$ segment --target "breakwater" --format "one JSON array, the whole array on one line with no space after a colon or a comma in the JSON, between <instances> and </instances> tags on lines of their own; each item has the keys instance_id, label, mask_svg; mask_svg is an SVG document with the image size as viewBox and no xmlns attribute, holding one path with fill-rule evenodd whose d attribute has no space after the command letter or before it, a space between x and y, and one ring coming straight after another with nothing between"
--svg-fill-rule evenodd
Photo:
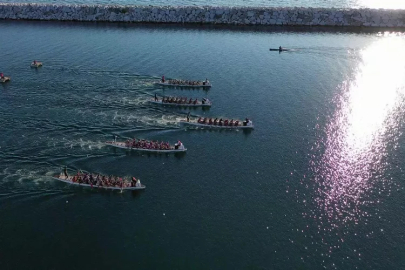
<instances>
[{"instance_id":1,"label":"breakwater","mask_svg":"<svg viewBox=\"0 0 405 270\"><path fill-rule=\"evenodd\" d=\"M43 4L14 4L1 3L0 8L0 19L23 20L43 20L113 22L152 23L186 23L217 24L248 25L282 25L305 26L353 26L376 27L405 27L405 10L365 9L307 8L294 7L290 8L234 7L205 7L183 6L177 7L167 6L163 7L145 6L96 5L65 5Z\"/></svg>"}]
</instances>

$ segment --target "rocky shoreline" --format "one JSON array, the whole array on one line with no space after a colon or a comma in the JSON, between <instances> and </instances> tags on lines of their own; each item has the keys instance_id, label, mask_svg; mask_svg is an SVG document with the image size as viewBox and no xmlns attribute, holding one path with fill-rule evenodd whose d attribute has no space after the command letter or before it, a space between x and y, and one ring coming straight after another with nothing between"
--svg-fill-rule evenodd
<instances>
[{"instance_id":1,"label":"rocky shoreline","mask_svg":"<svg viewBox=\"0 0 405 270\"><path fill-rule=\"evenodd\" d=\"M132 6L110 5L71 5L37 4L0 3L0 19L15 20L41 20L74 21L113 22L144 23L169 23L202 24L247 25L278 25L301 26L345 26L368 27L405 27L405 10L367 9L308 8L293 7L289 8L237 7L205 7L183 6L178 7L168 6Z\"/></svg>"}]
</instances>

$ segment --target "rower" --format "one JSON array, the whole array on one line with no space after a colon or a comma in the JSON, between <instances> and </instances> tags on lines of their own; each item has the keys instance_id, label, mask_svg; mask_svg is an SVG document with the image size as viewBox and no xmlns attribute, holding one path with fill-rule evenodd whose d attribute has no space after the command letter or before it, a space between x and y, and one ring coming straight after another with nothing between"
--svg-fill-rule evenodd
<instances>
[{"instance_id":1,"label":"rower","mask_svg":"<svg viewBox=\"0 0 405 270\"><path fill-rule=\"evenodd\" d=\"M3 79L4 78L4 74L2 73L0 73L0 78Z\"/></svg>"},{"instance_id":2,"label":"rower","mask_svg":"<svg viewBox=\"0 0 405 270\"><path fill-rule=\"evenodd\" d=\"M67 180L68 177L67 168L65 165L64 170L64 174Z\"/></svg>"},{"instance_id":3,"label":"rower","mask_svg":"<svg viewBox=\"0 0 405 270\"><path fill-rule=\"evenodd\" d=\"M245 126L249 123L249 119L247 117L243 123L244 127Z\"/></svg>"},{"instance_id":4,"label":"rower","mask_svg":"<svg viewBox=\"0 0 405 270\"><path fill-rule=\"evenodd\" d=\"M279 51L281 52L282 51L282 47L280 45L279 47Z\"/></svg>"},{"instance_id":5,"label":"rower","mask_svg":"<svg viewBox=\"0 0 405 270\"><path fill-rule=\"evenodd\" d=\"M154 96L156 102L157 100L158 102L157 94L155 92L155 98ZM163 98L162 101L163 103Z\"/></svg>"},{"instance_id":6,"label":"rower","mask_svg":"<svg viewBox=\"0 0 405 270\"><path fill-rule=\"evenodd\" d=\"M190 112L188 112L187 117L187 121L188 123L190 119L189 118Z\"/></svg>"},{"instance_id":7,"label":"rower","mask_svg":"<svg viewBox=\"0 0 405 270\"><path fill-rule=\"evenodd\" d=\"M163 75L161 80L163 84L165 81L165 76Z\"/></svg>"},{"instance_id":8,"label":"rower","mask_svg":"<svg viewBox=\"0 0 405 270\"><path fill-rule=\"evenodd\" d=\"M195 105L196 105L198 100L196 99L198 98L196 98L193 103Z\"/></svg>"},{"instance_id":9,"label":"rower","mask_svg":"<svg viewBox=\"0 0 405 270\"><path fill-rule=\"evenodd\" d=\"M190 105L192 102L192 98L190 98L189 103Z\"/></svg>"}]
</instances>

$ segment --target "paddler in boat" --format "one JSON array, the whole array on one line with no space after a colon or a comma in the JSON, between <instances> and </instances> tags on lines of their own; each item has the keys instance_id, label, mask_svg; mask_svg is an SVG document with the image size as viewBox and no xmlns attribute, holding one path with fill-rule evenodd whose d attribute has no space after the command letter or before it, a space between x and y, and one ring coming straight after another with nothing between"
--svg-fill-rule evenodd
<instances>
[{"instance_id":1,"label":"paddler in boat","mask_svg":"<svg viewBox=\"0 0 405 270\"><path fill-rule=\"evenodd\" d=\"M281 51L283 50L281 46L279 46L279 52L283 52Z\"/></svg>"},{"instance_id":2,"label":"paddler in boat","mask_svg":"<svg viewBox=\"0 0 405 270\"><path fill-rule=\"evenodd\" d=\"M187 115L186 119L187 117L187 121L188 123L190 119L189 118L190 112L189 111Z\"/></svg>"},{"instance_id":3,"label":"paddler in boat","mask_svg":"<svg viewBox=\"0 0 405 270\"><path fill-rule=\"evenodd\" d=\"M67 180L68 177L67 168L65 165L64 170L64 174Z\"/></svg>"},{"instance_id":4,"label":"paddler in boat","mask_svg":"<svg viewBox=\"0 0 405 270\"><path fill-rule=\"evenodd\" d=\"M0 79L4 79L4 74L2 73L0 73Z\"/></svg>"},{"instance_id":5,"label":"paddler in boat","mask_svg":"<svg viewBox=\"0 0 405 270\"><path fill-rule=\"evenodd\" d=\"M159 101L158 100L156 92L154 97L155 101ZM163 98L162 101L163 103Z\"/></svg>"},{"instance_id":6,"label":"paddler in boat","mask_svg":"<svg viewBox=\"0 0 405 270\"><path fill-rule=\"evenodd\" d=\"M163 84L165 81L165 76L163 75L161 80Z\"/></svg>"},{"instance_id":7,"label":"paddler in boat","mask_svg":"<svg viewBox=\"0 0 405 270\"><path fill-rule=\"evenodd\" d=\"M181 141L178 141L175 145L175 149L179 149L179 148L181 145L182 144Z\"/></svg>"}]
</instances>

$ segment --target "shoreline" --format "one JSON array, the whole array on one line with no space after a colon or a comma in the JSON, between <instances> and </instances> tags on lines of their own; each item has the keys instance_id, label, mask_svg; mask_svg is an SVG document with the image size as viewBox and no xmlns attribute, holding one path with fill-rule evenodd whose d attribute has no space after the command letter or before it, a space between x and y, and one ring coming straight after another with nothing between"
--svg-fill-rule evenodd
<instances>
[{"instance_id":1,"label":"shoreline","mask_svg":"<svg viewBox=\"0 0 405 270\"><path fill-rule=\"evenodd\" d=\"M24 20L57 21L104 22L145 23L170 24L231 25L248 26L253 25L282 26L301 26L372 27L405 28L405 10L371 9L349 9L327 8L307 8L293 7L289 8L283 7L278 8L270 7L266 8L260 7L222 7L200 6L141 6L119 5L75 5L0 3L0 20Z\"/></svg>"}]
</instances>

